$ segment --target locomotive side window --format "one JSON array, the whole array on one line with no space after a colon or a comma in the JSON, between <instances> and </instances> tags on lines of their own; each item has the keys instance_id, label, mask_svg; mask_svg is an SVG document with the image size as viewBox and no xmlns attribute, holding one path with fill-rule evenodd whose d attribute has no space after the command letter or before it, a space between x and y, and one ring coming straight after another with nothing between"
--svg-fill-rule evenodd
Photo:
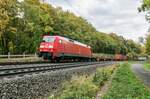
<instances>
[{"instance_id":1,"label":"locomotive side window","mask_svg":"<svg viewBox=\"0 0 150 99\"><path fill-rule=\"evenodd\" d=\"M54 42L55 38L56 37L48 36L44 36L43 39L44 42Z\"/></svg>"}]
</instances>

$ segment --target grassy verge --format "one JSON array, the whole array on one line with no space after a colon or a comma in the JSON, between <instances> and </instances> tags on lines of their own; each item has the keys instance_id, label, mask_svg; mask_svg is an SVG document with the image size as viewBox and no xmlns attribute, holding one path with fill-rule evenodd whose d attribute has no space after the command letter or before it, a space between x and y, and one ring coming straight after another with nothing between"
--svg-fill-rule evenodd
<instances>
[{"instance_id":1,"label":"grassy verge","mask_svg":"<svg viewBox=\"0 0 150 99\"><path fill-rule=\"evenodd\" d=\"M149 70L150 70L150 63L149 62L145 62L147 63L144 63L144 69Z\"/></svg>"},{"instance_id":2,"label":"grassy verge","mask_svg":"<svg viewBox=\"0 0 150 99\"><path fill-rule=\"evenodd\" d=\"M84 76L76 77L78 76L73 77L71 81L67 82L64 83L62 92L56 96L50 96L49 99L94 99L95 95L96 97L97 92L102 85L103 87L104 82L107 81L112 74L116 66L114 65L115 66L111 66L97 69L96 73L94 75L88 76Z\"/></svg>"},{"instance_id":3,"label":"grassy verge","mask_svg":"<svg viewBox=\"0 0 150 99\"><path fill-rule=\"evenodd\" d=\"M108 92L103 98L104 99L150 99L150 90L144 87L144 86L136 77L132 71L131 72L130 65L126 63L124 64L122 64L117 71L112 81L112 85Z\"/></svg>"}]
</instances>

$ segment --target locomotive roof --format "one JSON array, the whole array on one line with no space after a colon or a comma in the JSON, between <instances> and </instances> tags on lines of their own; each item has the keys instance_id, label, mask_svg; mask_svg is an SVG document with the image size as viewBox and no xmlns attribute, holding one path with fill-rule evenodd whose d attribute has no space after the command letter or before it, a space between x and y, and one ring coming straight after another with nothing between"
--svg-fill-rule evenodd
<instances>
[{"instance_id":1,"label":"locomotive roof","mask_svg":"<svg viewBox=\"0 0 150 99\"><path fill-rule=\"evenodd\" d=\"M65 37L59 36L55 35L57 36L52 36L53 37L57 37L67 41L71 41L75 43L76 44L86 47L91 48L91 47L87 45L82 43L75 40L70 39ZM51 35L43 35L45 36L49 36Z\"/></svg>"},{"instance_id":2,"label":"locomotive roof","mask_svg":"<svg viewBox=\"0 0 150 99\"><path fill-rule=\"evenodd\" d=\"M58 36L65 40L74 42L75 44L80 45L85 47L89 47L89 48L91 47L87 45L82 43L75 40L64 37L60 36Z\"/></svg>"}]
</instances>

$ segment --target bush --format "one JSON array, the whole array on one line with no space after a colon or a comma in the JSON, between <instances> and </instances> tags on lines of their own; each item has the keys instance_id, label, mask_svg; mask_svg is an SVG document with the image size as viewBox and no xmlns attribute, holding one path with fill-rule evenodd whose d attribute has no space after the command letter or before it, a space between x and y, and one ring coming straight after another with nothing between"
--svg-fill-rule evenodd
<instances>
[{"instance_id":1,"label":"bush","mask_svg":"<svg viewBox=\"0 0 150 99\"><path fill-rule=\"evenodd\" d=\"M111 75L113 73L114 67L113 65L113 67L109 67L101 68L97 69L97 70L93 78L93 82L98 86L102 86L107 79L108 81L108 79Z\"/></svg>"}]
</instances>

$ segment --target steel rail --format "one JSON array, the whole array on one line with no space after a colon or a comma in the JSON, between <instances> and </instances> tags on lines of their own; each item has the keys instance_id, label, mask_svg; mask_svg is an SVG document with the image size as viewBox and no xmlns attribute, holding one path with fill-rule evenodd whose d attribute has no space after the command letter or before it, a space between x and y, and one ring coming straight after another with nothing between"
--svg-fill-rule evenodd
<instances>
[{"instance_id":1,"label":"steel rail","mask_svg":"<svg viewBox=\"0 0 150 99\"><path fill-rule=\"evenodd\" d=\"M19 75L33 73L47 71L53 71L57 70L66 69L78 67L80 67L92 65L98 65L96 64L103 65L107 65L112 64L115 62L111 62L105 63L107 62L102 63L98 62L89 62L87 63L73 64L74 63L70 64L62 65L64 64L58 65L54 65L44 66L40 66L34 67L36 66L30 67L24 67L18 68L14 68L0 69L0 77L5 77Z\"/></svg>"},{"instance_id":2,"label":"steel rail","mask_svg":"<svg viewBox=\"0 0 150 99\"><path fill-rule=\"evenodd\" d=\"M10 69L32 68L32 67L46 67L46 66L62 66L62 65L83 64L84 63L85 64L85 63L92 63L92 62L72 62L72 63L35 63L35 64L33 64L31 63L31 64L21 64L21 65L20 64L14 65L14 64L11 64L11 65L5 65L4 67L3 65L0 65L0 71L2 71L2 70L10 70ZM104 61L101 61L102 63L104 63ZM94 62L93 62L94 63ZM95 63L96 63L96 62Z\"/></svg>"}]
</instances>

